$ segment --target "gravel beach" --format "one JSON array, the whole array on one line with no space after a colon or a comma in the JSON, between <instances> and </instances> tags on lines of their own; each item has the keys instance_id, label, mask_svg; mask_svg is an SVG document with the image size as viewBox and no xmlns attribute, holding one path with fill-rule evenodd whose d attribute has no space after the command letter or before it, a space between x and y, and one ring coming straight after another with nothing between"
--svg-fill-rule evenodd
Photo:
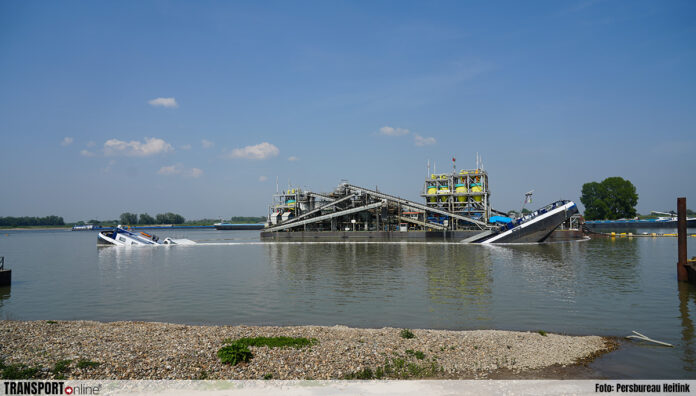
<instances>
[{"instance_id":1,"label":"gravel beach","mask_svg":"<svg viewBox=\"0 0 696 396\"><path fill-rule=\"evenodd\" d=\"M412 330L414 338L402 338L400 328L369 329L350 328L343 326L297 326L281 327L259 326L198 326L144 322L44 321L0 321L0 357L5 365L20 364L38 368L36 378L97 379L331 379L354 378L361 373L385 373L379 378L434 378L467 379L488 378L502 372L514 375L554 366L559 367L578 365L615 348L617 344L611 339L595 336L575 336L492 330L460 331L430 330ZM314 345L298 349L288 348L249 347L253 355L250 361L233 366L221 363L217 353L224 340L259 336L284 336L317 339ZM63 360L61 369L55 366Z\"/></svg>"}]
</instances>

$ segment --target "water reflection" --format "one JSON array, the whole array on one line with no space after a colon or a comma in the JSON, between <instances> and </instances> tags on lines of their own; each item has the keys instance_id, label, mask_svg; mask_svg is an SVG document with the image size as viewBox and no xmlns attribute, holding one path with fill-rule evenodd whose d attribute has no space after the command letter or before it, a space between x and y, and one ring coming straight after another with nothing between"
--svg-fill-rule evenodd
<instances>
[{"instance_id":1,"label":"water reflection","mask_svg":"<svg viewBox=\"0 0 696 396\"><path fill-rule=\"evenodd\" d=\"M494 254L496 266L500 269L500 276L505 282L519 288L519 296L540 301L537 303L548 303L549 299L566 304L574 304L577 299L577 287L580 276L580 269L582 265L577 262L577 258L583 248L584 242L565 242L534 245L505 245L488 247Z\"/></svg>"},{"instance_id":2,"label":"water reflection","mask_svg":"<svg viewBox=\"0 0 696 396\"><path fill-rule=\"evenodd\" d=\"M2 308L5 300L9 300L11 295L11 286L6 286L4 287L0 287L0 308Z\"/></svg>"},{"instance_id":3,"label":"water reflection","mask_svg":"<svg viewBox=\"0 0 696 396\"><path fill-rule=\"evenodd\" d=\"M436 246L423 246L428 282L427 287L430 301L436 304L446 304L458 311L468 311L466 315L476 320L490 320L490 312L493 277L490 250L477 246L446 245ZM458 312L459 316L463 312Z\"/></svg>"},{"instance_id":4,"label":"water reflection","mask_svg":"<svg viewBox=\"0 0 696 396\"><path fill-rule=\"evenodd\" d=\"M683 351L683 355L682 360L684 364L684 370L688 372L692 372L696 371L696 367L695 363L696 359L694 348L694 322L696 314L696 286L685 282L678 282L679 310L681 322L681 331Z\"/></svg>"},{"instance_id":5,"label":"water reflection","mask_svg":"<svg viewBox=\"0 0 696 396\"><path fill-rule=\"evenodd\" d=\"M641 281L639 268L640 262L639 244L633 239L601 238L592 241L584 251L586 259L585 278L594 285L622 293L634 293L636 286Z\"/></svg>"}]
</instances>

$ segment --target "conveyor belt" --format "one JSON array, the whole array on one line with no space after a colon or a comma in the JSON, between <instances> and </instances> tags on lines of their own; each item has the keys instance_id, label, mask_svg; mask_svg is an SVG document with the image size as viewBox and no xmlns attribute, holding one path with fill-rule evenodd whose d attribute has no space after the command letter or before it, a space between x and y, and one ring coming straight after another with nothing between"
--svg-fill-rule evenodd
<instances>
[{"instance_id":1,"label":"conveyor belt","mask_svg":"<svg viewBox=\"0 0 696 396\"><path fill-rule=\"evenodd\" d=\"M313 214L320 212L324 209L335 205L339 203L355 197L356 195L352 194L347 196L329 203L299 216L283 223L282 225L285 225L293 223ZM270 227L265 230L269 231L274 231L281 225L276 226Z\"/></svg>"},{"instance_id":2,"label":"conveyor belt","mask_svg":"<svg viewBox=\"0 0 696 396\"><path fill-rule=\"evenodd\" d=\"M423 222L409 217L403 216L398 216L399 219L403 221L409 222L420 225L425 227L436 228L442 230L442 229L446 229L447 227L441 224L427 222Z\"/></svg>"},{"instance_id":3,"label":"conveyor belt","mask_svg":"<svg viewBox=\"0 0 696 396\"><path fill-rule=\"evenodd\" d=\"M342 216L375 208L381 207L385 202L378 202L376 203L370 204L359 207L348 209L341 211L300 221L292 223L281 224L281 225L266 229L266 231L278 231L286 229L291 228L297 227L306 224L317 222L329 219L335 217Z\"/></svg>"},{"instance_id":4,"label":"conveyor belt","mask_svg":"<svg viewBox=\"0 0 696 396\"><path fill-rule=\"evenodd\" d=\"M430 212L436 213L469 222L478 226L482 229L488 228L488 225L484 222L467 217L451 213L447 211L434 208L401 198L373 190L350 184L346 184L345 186L352 190L364 192L377 197L398 203L402 205Z\"/></svg>"}]
</instances>

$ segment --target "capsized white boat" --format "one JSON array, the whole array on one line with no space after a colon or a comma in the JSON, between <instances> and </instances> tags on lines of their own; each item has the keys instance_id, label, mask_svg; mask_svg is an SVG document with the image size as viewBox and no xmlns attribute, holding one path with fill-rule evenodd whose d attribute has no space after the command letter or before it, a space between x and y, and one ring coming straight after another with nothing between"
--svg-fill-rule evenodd
<instances>
[{"instance_id":1,"label":"capsized white boat","mask_svg":"<svg viewBox=\"0 0 696 396\"><path fill-rule=\"evenodd\" d=\"M99 245L122 246L145 246L168 245L192 245L197 243L188 239L174 239L168 237L161 241L157 236L148 234L144 232L134 232L119 225L113 229L99 232L97 243Z\"/></svg>"}]
</instances>

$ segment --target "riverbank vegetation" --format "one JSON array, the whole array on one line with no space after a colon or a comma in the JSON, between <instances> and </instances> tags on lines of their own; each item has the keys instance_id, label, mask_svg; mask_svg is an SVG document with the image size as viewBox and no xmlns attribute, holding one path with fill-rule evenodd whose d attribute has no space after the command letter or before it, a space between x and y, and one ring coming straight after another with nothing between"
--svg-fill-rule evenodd
<instances>
[{"instance_id":1,"label":"riverbank vegetation","mask_svg":"<svg viewBox=\"0 0 696 396\"><path fill-rule=\"evenodd\" d=\"M52 216L40 217L0 217L0 227L15 227L38 226L64 226L65 224L63 218L59 216L51 215Z\"/></svg>"}]
</instances>

